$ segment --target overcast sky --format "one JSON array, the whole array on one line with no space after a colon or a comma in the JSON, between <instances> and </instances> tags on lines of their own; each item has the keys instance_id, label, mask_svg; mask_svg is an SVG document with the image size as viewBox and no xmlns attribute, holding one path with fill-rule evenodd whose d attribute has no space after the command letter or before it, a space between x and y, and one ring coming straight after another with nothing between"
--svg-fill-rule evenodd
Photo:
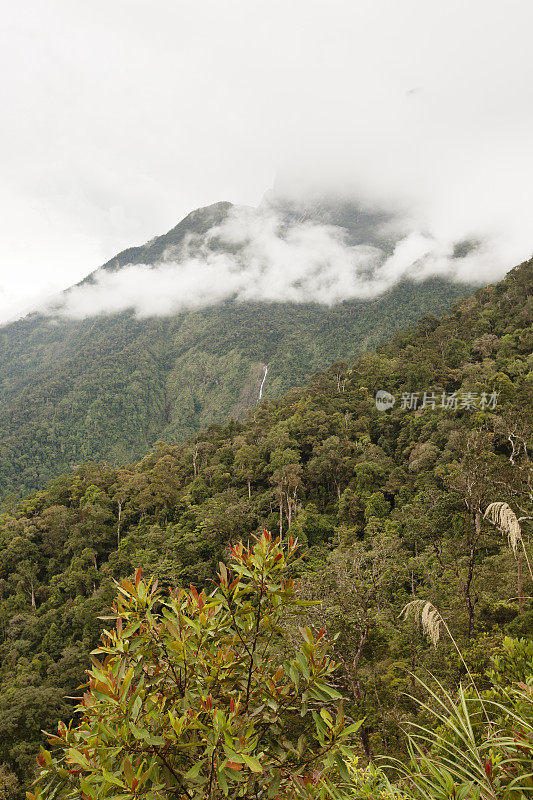
<instances>
[{"instance_id":1,"label":"overcast sky","mask_svg":"<svg viewBox=\"0 0 533 800\"><path fill-rule=\"evenodd\" d=\"M288 192L326 186L374 202L400 204L422 229L437 237L487 237L504 270L533 252L533 47L533 2L529 0L283 0L90 0L26 0L4 4L0 37L2 125L0 129L2 166L1 209L0 320L27 308L44 295L72 284L118 251L166 231L193 208L221 200L255 205L275 181Z\"/></svg>"}]
</instances>

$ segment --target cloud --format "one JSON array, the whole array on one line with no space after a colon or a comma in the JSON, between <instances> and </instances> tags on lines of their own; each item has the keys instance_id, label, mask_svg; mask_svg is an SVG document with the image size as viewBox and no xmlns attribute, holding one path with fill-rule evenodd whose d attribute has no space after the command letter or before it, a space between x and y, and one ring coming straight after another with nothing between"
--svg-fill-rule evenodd
<instances>
[{"instance_id":1,"label":"cloud","mask_svg":"<svg viewBox=\"0 0 533 800\"><path fill-rule=\"evenodd\" d=\"M139 317L162 316L216 304L226 300L334 304L351 299L367 299L378 296L405 278L419 281L436 275L454 280L486 282L503 271L491 249L478 244L464 246L464 255L457 255L457 244L452 240L440 240L408 228L409 220L388 221L373 231L372 242L352 244L353 231L340 225L325 224L315 219L294 219L271 201L257 208L233 207L223 223L210 229L206 235L189 235L178 259L172 250L157 264L130 264L117 271L99 270L88 280L44 305L43 310L49 315L77 318L133 310ZM389 246L376 246L375 241L383 237L387 227L403 231Z\"/></svg>"},{"instance_id":2,"label":"cloud","mask_svg":"<svg viewBox=\"0 0 533 800\"><path fill-rule=\"evenodd\" d=\"M7 78L0 87L5 123L0 130L2 247L0 318L11 312L12 297L42 297L51 285L65 289L118 252L172 226L194 208L221 200L256 205L278 171L278 187L292 194L316 189L344 194L370 205L400 209L410 237L386 269L401 271L403 262L428 246L422 269L437 271L457 270L470 279L488 279L528 257L533 247L530 216L533 203L533 105L530 100L533 75L532 0L449 0L441 3L424 0L271 0L267 6L247 0L206 0L199 4L160 0L156 8L139 0L95 0L91 3L29 1L6 6L1 35L0 61ZM481 246L461 263L450 264L449 251L460 241L479 241Z\"/></svg>"}]
</instances>

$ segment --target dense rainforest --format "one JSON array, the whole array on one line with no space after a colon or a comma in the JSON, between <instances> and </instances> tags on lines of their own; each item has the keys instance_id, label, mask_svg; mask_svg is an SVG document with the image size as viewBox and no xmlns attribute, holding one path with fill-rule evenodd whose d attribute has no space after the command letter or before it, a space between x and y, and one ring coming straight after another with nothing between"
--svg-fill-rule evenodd
<instances>
[{"instance_id":1,"label":"dense rainforest","mask_svg":"<svg viewBox=\"0 0 533 800\"><path fill-rule=\"evenodd\" d=\"M339 359L350 360L361 352L370 350L427 313L437 314L449 309L455 299L469 295L472 287L435 278L421 282L404 281L373 300L347 301L331 307L318 304L231 302L162 317L138 318L132 311L77 320L36 313L0 328L0 498L42 488L49 479L87 460L123 463L141 458L159 438L169 442L183 439L212 424L240 417L257 403L266 365L269 369L262 395L273 399ZM179 258L184 244L223 220L232 204L221 203L192 213L168 233L140 247L127 249L99 269L114 272L130 264L148 264L156 270L164 258ZM332 218L356 241L370 241L377 221L346 209Z\"/></svg>"},{"instance_id":2,"label":"dense rainforest","mask_svg":"<svg viewBox=\"0 0 533 800\"><path fill-rule=\"evenodd\" d=\"M227 560L229 545L264 529L298 538L304 556L290 568L301 599L322 601L306 610L308 626L335 636L332 655L339 664L335 681L351 719L364 719L356 739L361 758L368 760L380 754L404 757L403 722L421 713L410 695L421 694L414 673L454 691L466 676L465 663L480 690L489 689L487 671L505 636L528 638L533 628L530 534L533 514L532 434L533 268L532 260L512 270L501 283L480 290L442 318L427 314L414 326L351 363L338 363L278 399L266 399L241 421L211 426L182 444L159 443L142 461L117 467L104 463L83 463L23 500L6 500L0 522L0 760L7 796L16 797L33 773L42 730L54 731L58 719L69 720L75 701L68 699L84 681L89 655L105 623L100 620L116 593L115 581L132 575L139 566L161 584L209 590L220 560ZM448 626L435 647L420 634L416 620L399 613L413 600L431 601ZM510 540L484 511L494 502L507 503L520 521L521 535ZM379 411L374 396L381 389L396 399L392 406Z\"/></svg>"}]
</instances>

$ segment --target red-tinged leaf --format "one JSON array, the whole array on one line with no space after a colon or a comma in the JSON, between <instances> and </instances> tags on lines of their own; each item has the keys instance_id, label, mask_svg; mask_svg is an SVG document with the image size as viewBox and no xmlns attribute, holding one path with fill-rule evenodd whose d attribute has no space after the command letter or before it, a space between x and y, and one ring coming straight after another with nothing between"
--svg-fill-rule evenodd
<instances>
[{"instance_id":1,"label":"red-tinged leaf","mask_svg":"<svg viewBox=\"0 0 533 800\"><path fill-rule=\"evenodd\" d=\"M242 770L242 764L236 762L230 761L226 761L226 762L224 766L235 770L238 771Z\"/></svg>"},{"instance_id":2,"label":"red-tinged leaf","mask_svg":"<svg viewBox=\"0 0 533 800\"><path fill-rule=\"evenodd\" d=\"M131 786L132 790L135 791L139 783L138 779L134 777L132 781Z\"/></svg>"},{"instance_id":3,"label":"red-tinged leaf","mask_svg":"<svg viewBox=\"0 0 533 800\"><path fill-rule=\"evenodd\" d=\"M128 784L133 787L133 782L135 778L135 774L131 762L128 758L125 758L123 768L124 775Z\"/></svg>"},{"instance_id":4,"label":"red-tinged leaf","mask_svg":"<svg viewBox=\"0 0 533 800\"><path fill-rule=\"evenodd\" d=\"M53 735L49 735L47 740L50 745L59 745L64 744L64 740L63 739Z\"/></svg>"},{"instance_id":5,"label":"red-tinged leaf","mask_svg":"<svg viewBox=\"0 0 533 800\"><path fill-rule=\"evenodd\" d=\"M198 599L199 597L197 589L191 584L190 585L190 590L192 595L197 603L198 603Z\"/></svg>"},{"instance_id":6,"label":"red-tinged leaf","mask_svg":"<svg viewBox=\"0 0 533 800\"><path fill-rule=\"evenodd\" d=\"M142 570L140 566L136 571L135 576L135 586L138 587L141 579L141 576Z\"/></svg>"},{"instance_id":7,"label":"red-tinged leaf","mask_svg":"<svg viewBox=\"0 0 533 800\"><path fill-rule=\"evenodd\" d=\"M135 595L136 592L135 587L129 579L123 579L123 580L119 586L119 589L126 590L128 594Z\"/></svg>"},{"instance_id":8,"label":"red-tinged leaf","mask_svg":"<svg viewBox=\"0 0 533 800\"><path fill-rule=\"evenodd\" d=\"M178 628L171 620L167 619L165 619L164 624L173 637L177 640L181 639L180 638L180 633Z\"/></svg>"}]
</instances>

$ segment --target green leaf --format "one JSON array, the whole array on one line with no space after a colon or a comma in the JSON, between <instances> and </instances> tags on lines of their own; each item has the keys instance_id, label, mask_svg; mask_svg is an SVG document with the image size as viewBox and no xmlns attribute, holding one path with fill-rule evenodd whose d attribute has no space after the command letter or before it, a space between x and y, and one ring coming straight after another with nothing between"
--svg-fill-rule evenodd
<instances>
[{"instance_id":1,"label":"green leaf","mask_svg":"<svg viewBox=\"0 0 533 800\"><path fill-rule=\"evenodd\" d=\"M263 768L259 761L255 758L248 755L241 753L243 760L250 769L255 773L263 773Z\"/></svg>"},{"instance_id":2,"label":"green leaf","mask_svg":"<svg viewBox=\"0 0 533 800\"><path fill-rule=\"evenodd\" d=\"M279 791L279 787L281 782L281 774L280 770L276 770L273 776L269 781L268 786L268 798L272 799L278 796Z\"/></svg>"},{"instance_id":3,"label":"green leaf","mask_svg":"<svg viewBox=\"0 0 533 800\"><path fill-rule=\"evenodd\" d=\"M121 788L126 788L124 783L116 777L109 772L109 771L102 767L102 774L104 778L107 782L120 787Z\"/></svg>"},{"instance_id":4,"label":"green leaf","mask_svg":"<svg viewBox=\"0 0 533 800\"><path fill-rule=\"evenodd\" d=\"M201 771L204 764L204 761L199 761L184 774L184 780L195 780L199 775Z\"/></svg>"},{"instance_id":5,"label":"green leaf","mask_svg":"<svg viewBox=\"0 0 533 800\"><path fill-rule=\"evenodd\" d=\"M356 723L350 725L343 729L343 734L346 735L350 735L357 732L365 720L363 719L361 720L360 720Z\"/></svg>"},{"instance_id":6,"label":"green leaf","mask_svg":"<svg viewBox=\"0 0 533 800\"><path fill-rule=\"evenodd\" d=\"M226 796L228 795L229 789L224 769L222 766L218 772L218 783L224 794Z\"/></svg>"},{"instance_id":7,"label":"green leaf","mask_svg":"<svg viewBox=\"0 0 533 800\"><path fill-rule=\"evenodd\" d=\"M86 768L90 769L91 765L84 755L83 755L78 751L76 749L70 748L67 753L67 761L71 763L77 764Z\"/></svg>"},{"instance_id":8,"label":"green leaf","mask_svg":"<svg viewBox=\"0 0 533 800\"><path fill-rule=\"evenodd\" d=\"M131 787L133 779L134 779L135 775L132 765L129 759L125 757L123 764L123 769L124 775L129 786Z\"/></svg>"}]
</instances>

